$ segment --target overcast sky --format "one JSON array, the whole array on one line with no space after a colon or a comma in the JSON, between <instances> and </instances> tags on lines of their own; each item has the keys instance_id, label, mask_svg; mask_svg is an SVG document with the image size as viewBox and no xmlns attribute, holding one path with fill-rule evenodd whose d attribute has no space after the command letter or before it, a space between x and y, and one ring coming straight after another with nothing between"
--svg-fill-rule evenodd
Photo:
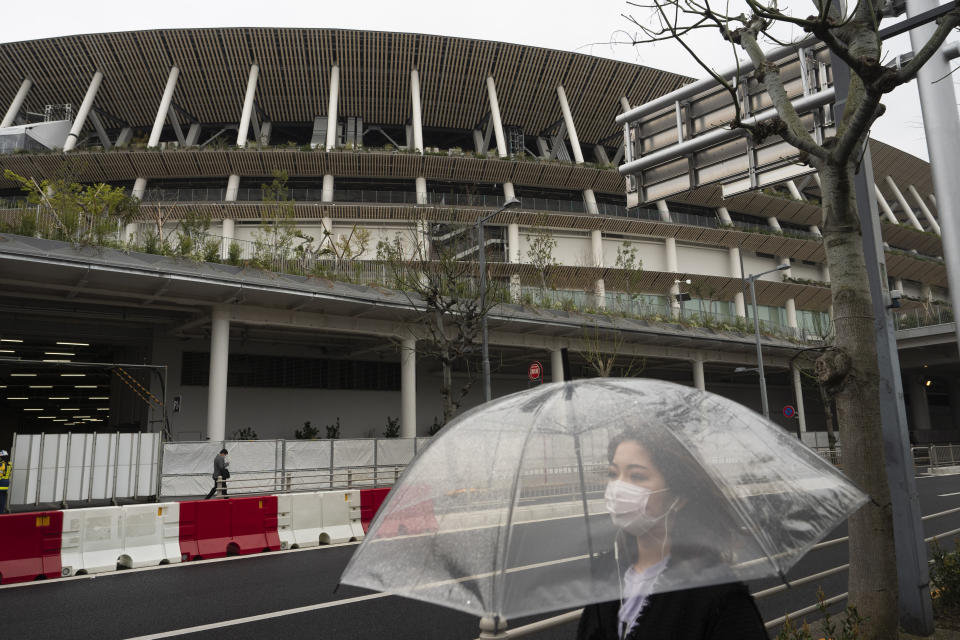
<instances>
[{"instance_id":1,"label":"overcast sky","mask_svg":"<svg viewBox=\"0 0 960 640\"><path fill-rule=\"evenodd\" d=\"M360 29L428 33L509 42L578 52L635 62L700 78L706 75L678 45L665 43L636 46L609 44L611 40L627 40L632 27L621 14L631 10L638 19L647 20L646 10L628 6L624 0L593 0L575 2L568 0L487 0L469 3L435 0L368 0L358 3L323 1L313 3L277 0L268 3L239 0L132 2L125 0L95 0L89 3L61 0L47 0L39 12L23 13L33 18L0 20L0 43L83 33L178 27L265 26ZM927 155L915 82L886 97L887 113L875 126L873 136L926 159ZM732 52L712 33L696 40L694 45L719 67L732 66ZM888 44L888 55L903 53L910 47L905 35ZM796 6L813 6L807 1L785 3Z\"/></svg>"}]
</instances>

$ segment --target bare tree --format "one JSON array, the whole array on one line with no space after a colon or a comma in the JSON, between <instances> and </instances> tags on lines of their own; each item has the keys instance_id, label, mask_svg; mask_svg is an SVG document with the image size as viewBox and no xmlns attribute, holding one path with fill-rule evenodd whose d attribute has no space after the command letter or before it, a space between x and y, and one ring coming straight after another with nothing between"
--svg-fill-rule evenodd
<instances>
[{"instance_id":1,"label":"bare tree","mask_svg":"<svg viewBox=\"0 0 960 640\"><path fill-rule=\"evenodd\" d=\"M377 258L385 264L389 286L399 289L418 312L417 325L413 332L418 339L417 352L440 361L442 373L440 391L443 407L443 425L452 419L478 377L478 360L480 349L481 321L497 303L504 299L506 288L502 282L487 278L485 296L479 290L477 264L471 254L478 249L473 226L436 225L434 234L422 233L431 226L421 221L413 237L395 236L391 241L381 240L377 246ZM453 373L456 368L465 374L462 382L454 384Z\"/></svg>"},{"instance_id":2,"label":"bare tree","mask_svg":"<svg viewBox=\"0 0 960 640\"><path fill-rule=\"evenodd\" d=\"M537 272L540 280L541 298L540 303L546 306L547 300L548 279L552 270L559 264L553 254L558 242L544 225L546 216L539 220L534 228L533 233L526 236L528 244L527 257L528 261Z\"/></svg>"},{"instance_id":3,"label":"bare tree","mask_svg":"<svg viewBox=\"0 0 960 640\"><path fill-rule=\"evenodd\" d=\"M618 360L623 353L623 348L626 341L623 332L615 330L611 331L603 331L595 322L592 327L584 327L582 336L584 347L578 351L598 377L611 377L616 371L617 377L636 377L646 368L646 358L631 356L626 362L617 366Z\"/></svg>"},{"instance_id":4,"label":"bare tree","mask_svg":"<svg viewBox=\"0 0 960 640\"><path fill-rule=\"evenodd\" d=\"M835 343L818 358L815 372L834 397L844 447L844 470L873 500L850 518L849 602L865 617L864 637L887 640L897 637L897 577L890 495L885 470L879 403L879 377L873 315L855 196L854 176L872 124L884 112L881 97L912 79L943 43L947 35L960 24L960 9L955 8L941 17L933 36L903 67L886 69L878 31L882 16L883 0L862 0L848 12L840 1L814 0L812 16L803 11L796 16L773 0L744 0L715 6L707 0L651 0L627 4L651 11L651 22L629 18L640 31L633 43L675 40L729 93L738 112L728 126L744 130L756 141L777 135L800 151L801 159L816 168L821 178L824 247L831 272L835 330ZM835 134L818 143L810 134L791 103L777 65L766 59L760 41L782 44L790 28L814 34L851 69L848 98L837 118ZM779 117L755 126L742 121L737 86L749 78L724 79L692 48L690 35L708 29L730 44L735 57L738 46L747 54L755 70L753 80L769 97Z\"/></svg>"}]
</instances>

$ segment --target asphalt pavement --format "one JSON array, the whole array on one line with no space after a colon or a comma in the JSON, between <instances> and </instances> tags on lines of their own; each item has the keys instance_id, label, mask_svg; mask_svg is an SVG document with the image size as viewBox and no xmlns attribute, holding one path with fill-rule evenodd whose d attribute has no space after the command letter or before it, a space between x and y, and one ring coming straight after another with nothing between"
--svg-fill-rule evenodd
<instances>
[{"instance_id":1,"label":"asphalt pavement","mask_svg":"<svg viewBox=\"0 0 960 640\"><path fill-rule=\"evenodd\" d=\"M478 635L477 618L442 607L344 586L337 588L338 580L356 545L344 545L249 556L0 587L0 627L4 638L85 638L109 639L155 637L213 638L356 639L472 639ZM770 620L813 603L818 586L829 597L846 591L845 571L758 600L764 618ZM960 475L918 478L922 514L927 515L960 507ZM791 580L846 563L847 547L843 543L810 553L786 576ZM960 528L960 512L924 522L927 537ZM575 627L573 623L528 636L535 640L573 638ZM778 585L778 580L765 580L749 584L753 593ZM826 538L846 535L843 526ZM513 628L531 620L510 621Z\"/></svg>"}]
</instances>

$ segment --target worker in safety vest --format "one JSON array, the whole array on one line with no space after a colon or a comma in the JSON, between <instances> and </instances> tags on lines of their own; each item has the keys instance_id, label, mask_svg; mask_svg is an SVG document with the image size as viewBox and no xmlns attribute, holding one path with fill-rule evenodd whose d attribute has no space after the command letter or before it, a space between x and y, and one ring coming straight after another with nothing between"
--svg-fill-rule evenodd
<instances>
[{"instance_id":1,"label":"worker in safety vest","mask_svg":"<svg viewBox=\"0 0 960 640\"><path fill-rule=\"evenodd\" d=\"M0 514L6 513L6 509L12 466L9 461L9 453L5 450L0 450Z\"/></svg>"}]
</instances>

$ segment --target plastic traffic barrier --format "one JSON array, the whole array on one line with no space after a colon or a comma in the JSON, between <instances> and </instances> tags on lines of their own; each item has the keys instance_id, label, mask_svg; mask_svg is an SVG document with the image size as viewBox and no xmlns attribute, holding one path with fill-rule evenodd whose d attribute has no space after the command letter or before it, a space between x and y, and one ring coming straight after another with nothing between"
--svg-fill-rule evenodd
<instances>
[{"instance_id":1,"label":"plastic traffic barrier","mask_svg":"<svg viewBox=\"0 0 960 640\"><path fill-rule=\"evenodd\" d=\"M223 557L229 555L242 555L281 549L277 526L277 496L263 496L214 500L200 500L180 503L179 543L182 560Z\"/></svg>"},{"instance_id":2,"label":"plastic traffic barrier","mask_svg":"<svg viewBox=\"0 0 960 640\"><path fill-rule=\"evenodd\" d=\"M391 499L389 515L380 519L378 527L378 535L391 537L397 536L432 533L439 531L439 527L435 514L433 503L432 493L428 488L420 486L408 486L403 489Z\"/></svg>"},{"instance_id":3,"label":"plastic traffic barrier","mask_svg":"<svg viewBox=\"0 0 960 640\"><path fill-rule=\"evenodd\" d=\"M61 575L61 547L62 513L58 511L48 511L19 514L0 515L0 584L30 581L40 578L55 578Z\"/></svg>"},{"instance_id":4,"label":"plastic traffic barrier","mask_svg":"<svg viewBox=\"0 0 960 640\"><path fill-rule=\"evenodd\" d=\"M323 492L321 495L323 503L323 528L320 538L322 544L335 544L353 541L364 538L364 528L359 525L360 510L357 509L359 498L357 490Z\"/></svg>"},{"instance_id":5,"label":"plastic traffic barrier","mask_svg":"<svg viewBox=\"0 0 960 640\"><path fill-rule=\"evenodd\" d=\"M61 558L62 562L62 575L67 576L110 571L116 570L122 547L122 527L123 512L121 506L70 510L63 513Z\"/></svg>"},{"instance_id":6,"label":"plastic traffic barrier","mask_svg":"<svg viewBox=\"0 0 960 640\"><path fill-rule=\"evenodd\" d=\"M375 516L377 511L385 499L390 490L389 488L379 488L377 489L364 489L360 491L361 513L361 521L364 532L368 530L370 523Z\"/></svg>"},{"instance_id":7,"label":"plastic traffic barrier","mask_svg":"<svg viewBox=\"0 0 960 640\"><path fill-rule=\"evenodd\" d=\"M123 548L116 564L125 568L135 568L175 563L179 563L181 559L179 540L179 524L180 504L175 502L154 504L134 505L120 507L123 511Z\"/></svg>"},{"instance_id":8,"label":"plastic traffic barrier","mask_svg":"<svg viewBox=\"0 0 960 640\"><path fill-rule=\"evenodd\" d=\"M282 549L303 548L320 545L323 531L323 501L321 492L277 495L278 513L278 533Z\"/></svg>"}]
</instances>

